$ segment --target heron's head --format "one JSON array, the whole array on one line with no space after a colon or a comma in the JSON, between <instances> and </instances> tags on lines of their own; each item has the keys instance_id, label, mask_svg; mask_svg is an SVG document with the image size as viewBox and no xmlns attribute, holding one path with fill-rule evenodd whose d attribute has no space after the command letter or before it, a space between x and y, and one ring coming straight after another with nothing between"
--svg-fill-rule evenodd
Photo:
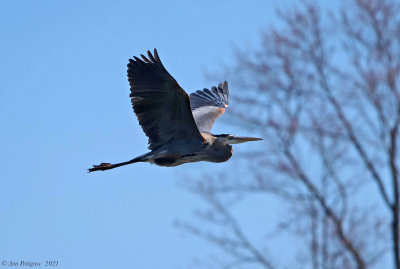
<instances>
[{"instance_id":1,"label":"heron's head","mask_svg":"<svg viewBox=\"0 0 400 269\"><path fill-rule=\"evenodd\" d=\"M228 134L222 134L220 135L216 135L217 139L219 139L222 143L226 145L229 144L238 144L246 142L253 141L263 140L262 138L246 137L237 136Z\"/></svg>"}]
</instances>

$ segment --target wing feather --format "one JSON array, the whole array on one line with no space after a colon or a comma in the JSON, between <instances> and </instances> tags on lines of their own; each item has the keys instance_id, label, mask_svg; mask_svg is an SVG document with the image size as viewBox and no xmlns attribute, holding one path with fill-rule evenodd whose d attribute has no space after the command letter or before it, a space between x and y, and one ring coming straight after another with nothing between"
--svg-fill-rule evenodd
<instances>
[{"instance_id":1,"label":"wing feather","mask_svg":"<svg viewBox=\"0 0 400 269\"><path fill-rule=\"evenodd\" d=\"M210 132L211 129L216 119L224 113L226 108L229 104L229 96L228 83L225 81L224 83L220 83L218 87L212 86L211 90L207 89L203 89L203 91L198 90L190 95L190 104L191 108L196 124L201 132Z\"/></svg>"},{"instance_id":2,"label":"wing feather","mask_svg":"<svg viewBox=\"0 0 400 269\"><path fill-rule=\"evenodd\" d=\"M190 109L189 97L172 76L167 71L164 67L155 48L154 56L148 50L148 57L141 55L141 59L135 56L129 60L128 67L128 78L130 85L131 94L130 95L133 108L136 115L143 130L149 139L149 149L154 150L161 146L174 140L191 138L195 141L202 141L203 139L196 125Z\"/></svg>"}]
</instances>

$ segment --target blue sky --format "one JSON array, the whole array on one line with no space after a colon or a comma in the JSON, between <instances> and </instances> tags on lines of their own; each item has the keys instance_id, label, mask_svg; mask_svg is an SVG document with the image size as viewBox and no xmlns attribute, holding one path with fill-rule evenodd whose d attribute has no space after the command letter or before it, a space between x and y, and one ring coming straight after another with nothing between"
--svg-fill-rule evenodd
<instances>
[{"instance_id":1,"label":"blue sky","mask_svg":"<svg viewBox=\"0 0 400 269\"><path fill-rule=\"evenodd\" d=\"M27 260L31 261L60 260L59 268L187 268L192 258L208 251L209 245L176 229L173 224L175 219L191 219L193 210L204 205L202 201L177 184L183 178L201 176L202 171L220 171L229 167L229 162L221 164L199 163L172 168L162 168L147 164L136 164L103 173L86 174L86 170L92 163L125 161L147 151L147 141L131 109L126 71L127 59L156 47L165 66L186 91L191 92L220 82L206 80L203 74L205 70L218 72L223 63L232 63L232 46L243 48L258 44L260 30L275 23L274 8L288 4L292 1L250 1L245 3L240 1L12 1L0 1L0 75L0 120L1 124L0 183L1 194L0 199L0 260L13 261ZM213 131L229 133L231 127L219 121ZM238 94L240 89L231 88L231 94Z\"/></svg>"}]
</instances>

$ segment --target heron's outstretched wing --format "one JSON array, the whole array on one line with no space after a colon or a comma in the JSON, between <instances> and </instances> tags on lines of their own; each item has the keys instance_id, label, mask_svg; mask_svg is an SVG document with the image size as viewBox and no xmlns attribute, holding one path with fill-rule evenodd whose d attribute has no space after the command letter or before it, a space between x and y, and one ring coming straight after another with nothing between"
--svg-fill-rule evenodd
<instances>
[{"instance_id":1,"label":"heron's outstretched wing","mask_svg":"<svg viewBox=\"0 0 400 269\"><path fill-rule=\"evenodd\" d=\"M223 114L225 110L229 103L229 96L228 83L225 81L224 83L220 83L217 87L213 86L211 90L205 89L202 91L198 90L190 95L190 104L193 115L196 123L199 130L203 132L210 132L213 125L217 118Z\"/></svg>"},{"instance_id":2,"label":"heron's outstretched wing","mask_svg":"<svg viewBox=\"0 0 400 269\"><path fill-rule=\"evenodd\" d=\"M135 57L129 60L128 69L128 77L131 92L130 96L134 111L143 130L149 139L149 149L153 150L176 139L185 139L190 138L201 141L202 137L196 125L192 114L190 108L189 98L187 94L167 71L160 60L156 49L154 49L154 56L148 50L148 58L141 54L142 59Z\"/></svg>"}]
</instances>

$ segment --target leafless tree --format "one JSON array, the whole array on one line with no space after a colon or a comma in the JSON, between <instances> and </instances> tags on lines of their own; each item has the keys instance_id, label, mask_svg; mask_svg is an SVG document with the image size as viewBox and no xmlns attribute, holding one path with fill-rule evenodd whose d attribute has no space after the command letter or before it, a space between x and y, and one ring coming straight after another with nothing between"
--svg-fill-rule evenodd
<instances>
[{"instance_id":1,"label":"leafless tree","mask_svg":"<svg viewBox=\"0 0 400 269\"><path fill-rule=\"evenodd\" d=\"M189 222L179 222L181 227L213 243L228 254L231 260L218 268L330 268L400 268L399 233L399 154L398 150L400 115L400 2L395 0L348 0L335 10L318 7L318 1L303 3L295 8L278 12L282 24L263 33L260 49L236 52L236 63L223 75L231 81L232 88L241 89L233 94L229 120L251 131L258 131L265 139L262 146L241 154L240 164L246 166L247 177L237 176L242 166L218 176L209 176L189 185L190 190L204 197L211 210L197 214L200 219L212 224L211 228ZM266 242L261 245L249 239L250 232L240 227L241 219L232 213L235 204L240 203L240 198L258 194L277 197L285 210L285 218L277 224L280 234L295 234L300 247L298 264L288 264L268 254L268 250L275 247ZM257 214L264 214L270 208L268 204L259 204Z\"/></svg>"}]
</instances>

